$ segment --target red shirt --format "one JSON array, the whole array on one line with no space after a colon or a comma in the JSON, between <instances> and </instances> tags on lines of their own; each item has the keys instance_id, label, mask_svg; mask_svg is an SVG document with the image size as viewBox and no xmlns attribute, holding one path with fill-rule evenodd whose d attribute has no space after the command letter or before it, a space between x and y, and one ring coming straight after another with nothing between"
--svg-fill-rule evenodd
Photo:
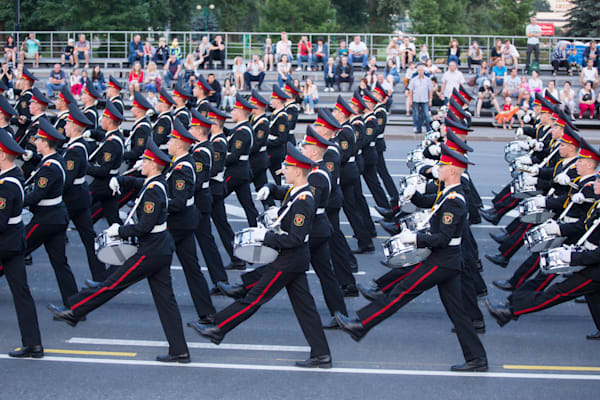
<instances>
[{"instance_id":1,"label":"red shirt","mask_svg":"<svg viewBox=\"0 0 600 400\"><path fill-rule=\"evenodd\" d=\"M129 75L129 82L135 81L139 81L137 82L142 83L144 74L141 70L139 74L132 72Z\"/></svg>"},{"instance_id":2,"label":"red shirt","mask_svg":"<svg viewBox=\"0 0 600 400\"><path fill-rule=\"evenodd\" d=\"M307 41L306 44L300 43L298 45L298 51L299 55L306 56L310 55L311 49L312 49L312 45L310 41Z\"/></svg>"}]
</instances>

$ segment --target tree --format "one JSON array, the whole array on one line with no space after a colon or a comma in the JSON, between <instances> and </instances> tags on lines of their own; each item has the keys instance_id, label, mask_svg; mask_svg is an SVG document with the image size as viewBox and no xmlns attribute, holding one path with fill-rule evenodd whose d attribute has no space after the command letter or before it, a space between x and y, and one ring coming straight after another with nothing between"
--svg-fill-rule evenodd
<instances>
[{"instance_id":1,"label":"tree","mask_svg":"<svg viewBox=\"0 0 600 400\"><path fill-rule=\"evenodd\" d=\"M217 19L221 30L232 32L240 32L253 31L256 27L256 23L259 19L259 0L229 0L227 1L219 2L217 6L218 10Z\"/></svg>"},{"instance_id":2,"label":"tree","mask_svg":"<svg viewBox=\"0 0 600 400\"><path fill-rule=\"evenodd\" d=\"M368 17L366 12L364 11L367 7L368 0L332 0L331 3L336 10L336 22L338 25L341 32L364 32L368 24Z\"/></svg>"},{"instance_id":3,"label":"tree","mask_svg":"<svg viewBox=\"0 0 600 400\"><path fill-rule=\"evenodd\" d=\"M535 11L538 12L548 12L552 11L549 3L548 0L534 0L533 6Z\"/></svg>"},{"instance_id":4,"label":"tree","mask_svg":"<svg viewBox=\"0 0 600 400\"><path fill-rule=\"evenodd\" d=\"M440 34L459 34L464 33L469 28L465 22L465 6L464 1L458 0L414 0L410 7L410 16L412 21L413 31L424 34L428 33L431 34L435 33Z\"/></svg>"},{"instance_id":5,"label":"tree","mask_svg":"<svg viewBox=\"0 0 600 400\"><path fill-rule=\"evenodd\" d=\"M589 37L596 37L600 35L600 3L593 0L573 0L573 8L567 13L568 23L565 27L568 31L568 34L572 36Z\"/></svg>"},{"instance_id":6,"label":"tree","mask_svg":"<svg viewBox=\"0 0 600 400\"><path fill-rule=\"evenodd\" d=\"M337 30L337 26L335 20L336 13L329 0L265 0L263 4L258 7L260 12L259 23L259 31L275 32L280 31L303 32L332 32Z\"/></svg>"}]
</instances>

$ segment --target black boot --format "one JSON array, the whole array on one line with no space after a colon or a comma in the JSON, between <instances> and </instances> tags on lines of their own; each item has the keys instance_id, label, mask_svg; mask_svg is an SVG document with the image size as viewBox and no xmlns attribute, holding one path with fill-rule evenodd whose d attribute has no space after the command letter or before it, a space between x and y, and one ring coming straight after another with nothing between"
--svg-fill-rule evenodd
<instances>
[{"instance_id":1,"label":"black boot","mask_svg":"<svg viewBox=\"0 0 600 400\"><path fill-rule=\"evenodd\" d=\"M64 307L59 307L52 304L49 304L47 307L53 315L54 315L55 319L65 322L74 328L80 320L80 319L74 316L72 310Z\"/></svg>"},{"instance_id":2,"label":"black boot","mask_svg":"<svg viewBox=\"0 0 600 400\"><path fill-rule=\"evenodd\" d=\"M375 300L377 296L381 295L382 293L378 288L374 287L369 287L365 285L363 285L359 283L357 287L361 295L367 299L371 301Z\"/></svg>"},{"instance_id":3,"label":"black boot","mask_svg":"<svg viewBox=\"0 0 600 400\"><path fill-rule=\"evenodd\" d=\"M473 360L472 360L460 365L455 365L451 367L451 371L460 372L484 372L488 371L488 364L486 358L478 358Z\"/></svg>"},{"instance_id":4,"label":"black boot","mask_svg":"<svg viewBox=\"0 0 600 400\"><path fill-rule=\"evenodd\" d=\"M182 363L191 363L191 359L188 352L183 354L177 355L168 355L170 354L158 356L156 357L156 361L168 363L175 363L173 362Z\"/></svg>"}]
</instances>

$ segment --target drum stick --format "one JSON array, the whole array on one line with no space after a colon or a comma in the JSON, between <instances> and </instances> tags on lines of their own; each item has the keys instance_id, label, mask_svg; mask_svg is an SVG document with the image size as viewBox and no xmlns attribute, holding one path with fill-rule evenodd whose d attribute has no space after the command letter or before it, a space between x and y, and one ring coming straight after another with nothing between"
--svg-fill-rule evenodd
<instances>
[{"instance_id":1,"label":"drum stick","mask_svg":"<svg viewBox=\"0 0 600 400\"><path fill-rule=\"evenodd\" d=\"M135 168L132 168L123 172L119 175L124 176L125 176L130 174L139 170L140 169L133 167Z\"/></svg>"}]
</instances>

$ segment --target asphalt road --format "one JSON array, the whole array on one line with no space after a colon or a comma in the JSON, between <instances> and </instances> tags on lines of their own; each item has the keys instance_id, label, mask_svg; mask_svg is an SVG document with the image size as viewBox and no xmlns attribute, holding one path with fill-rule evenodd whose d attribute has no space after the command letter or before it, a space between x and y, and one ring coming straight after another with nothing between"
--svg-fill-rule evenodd
<instances>
[{"instance_id":1,"label":"asphalt road","mask_svg":"<svg viewBox=\"0 0 600 400\"><path fill-rule=\"evenodd\" d=\"M79 399L83 398L160 399L188 398L219 399L342 398L346 399L389 398L453 399L458 398L563 398L582 399L593 398L598 391L600 376L600 343L585 340L585 335L595 329L586 306L571 302L521 319L500 329L485 311L487 332L481 337L486 348L490 365L490 373L462 374L448 372L450 366L463 360L459 346L435 289L428 291L372 331L359 344L340 331L327 332L335 369L313 371L294 368L293 362L308 357L308 349L294 316L286 294L282 292L246 322L230 333L220 347L212 345L189 328L184 328L192 354L192 365L166 365L153 361L156 355L167 353L166 344L147 284L141 281L88 316L88 320L74 328L53 320L46 308L47 303L61 304L58 288L45 252L39 249L33 254L34 264L28 268L29 283L37 305L46 357L41 360L9 360L6 353L19 345L20 341L13 304L5 278L0 282L0 399ZM485 202L489 203L491 192L506 183L509 177L503 157L503 143L474 141L471 174ZM379 228L375 254L359 256L358 282L367 283L387 270L378 263L383 257L381 244L387 235ZM505 270L484 261L484 273L492 301L502 301L506 294L491 286L491 280L508 277L528 254L522 248ZM388 167L395 178L407 173L406 154L417 141L389 140L387 153ZM79 285L89 276L85 255L76 231L69 231L68 258ZM174 258L172 275L178 303L184 322L194 319L195 314L183 274ZM487 234L498 229L485 223L473 228L482 255L496 252L496 246ZM323 320L329 319L318 280L314 274L309 274L309 282ZM228 200L230 217L235 231L247 225L235 198ZM348 310L356 310L367 302L362 298L348 298ZM218 310L232 301L224 297L212 297ZM237 282L240 272L230 272L230 282ZM348 236L353 234L345 223L343 227ZM410 127L393 127L404 131ZM349 239L352 248L356 241Z\"/></svg>"}]
</instances>

